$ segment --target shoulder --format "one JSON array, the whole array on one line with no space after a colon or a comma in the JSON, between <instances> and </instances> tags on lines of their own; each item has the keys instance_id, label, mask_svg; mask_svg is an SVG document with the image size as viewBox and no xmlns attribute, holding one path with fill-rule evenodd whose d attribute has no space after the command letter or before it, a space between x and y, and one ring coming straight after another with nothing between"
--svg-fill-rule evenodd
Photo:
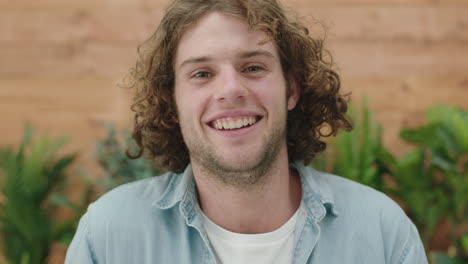
<instances>
[{"instance_id":1,"label":"shoulder","mask_svg":"<svg viewBox=\"0 0 468 264\"><path fill-rule=\"evenodd\" d=\"M128 204L137 202L147 204L145 203L150 203L162 196L169 185L172 178L177 176L177 174L171 173L167 173L162 175L140 180L118 186L110 191L106 193L93 203L93 207L103 209L115 207L117 202L118 203Z\"/></svg>"},{"instance_id":2,"label":"shoulder","mask_svg":"<svg viewBox=\"0 0 468 264\"><path fill-rule=\"evenodd\" d=\"M310 168L310 173L311 181L315 186L322 197L326 197L333 205L333 209L337 212L337 216L332 220L326 219L324 225L333 230L333 234L339 233L346 236L352 241L360 241L361 245L368 248L372 248L386 258L386 263L402 263L412 248L417 247L418 256L424 256L424 250L423 250L417 229L400 206L392 199L382 192L361 184L336 175L320 172Z\"/></svg>"},{"instance_id":3,"label":"shoulder","mask_svg":"<svg viewBox=\"0 0 468 264\"><path fill-rule=\"evenodd\" d=\"M101 227L110 230L124 226L130 226L139 224L143 224L153 215L161 213L159 208L154 206L156 201L163 196L168 187L171 183L173 178L179 175L172 173L166 173L166 174L121 185L106 193L88 207L89 224L95 234L101 232Z\"/></svg>"},{"instance_id":4,"label":"shoulder","mask_svg":"<svg viewBox=\"0 0 468 264\"><path fill-rule=\"evenodd\" d=\"M358 213L363 217L376 217L384 219L393 218L408 218L402 209L395 201L385 194L368 186L358 183L340 176L317 171L312 168L307 168L309 171L310 182L312 182L312 189L318 192L323 201L332 203L336 210L339 214Z\"/></svg>"},{"instance_id":5,"label":"shoulder","mask_svg":"<svg viewBox=\"0 0 468 264\"><path fill-rule=\"evenodd\" d=\"M173 180L178 175L173 173L168 173L163 175L137 181L119 186L105 194L89 206L86 214L87 220L87 231L89 240L94 252L99 252L98 257L102 256L102 252L106 252L106 248L124 243L134 242L143 239L151 240L150 233L148 230L152 230L151 236L157 237L158 233L164 228L164 222L168 215L154 204L164 193Z\"/></svg>"}]
</instances>

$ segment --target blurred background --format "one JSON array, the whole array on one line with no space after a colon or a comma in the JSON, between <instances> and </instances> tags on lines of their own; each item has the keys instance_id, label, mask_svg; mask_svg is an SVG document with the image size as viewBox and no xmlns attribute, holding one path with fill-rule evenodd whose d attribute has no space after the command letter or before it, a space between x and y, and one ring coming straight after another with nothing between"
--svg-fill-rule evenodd
<instances>
[{"instance_id":1,"label":"blurred background","mask_svg":"<svg viewBox=\"0 0 468 264\"><path fill-rule=\"evenodd\" d=\"M136 61L136 46L154 32L169 1L147 0L15 0L0 0L0 203L0 263L63 263L63 256L78 219L88 204L103 192L121 183L156 174L157 170L145 163L131 163L121 154L129 142L124 130L131 127L132 116L129 109L132 93L118 86ZM355 134L348 134L330 143L331 152L317 159L315 166L343 175L353 171L354 175L345 176L384 191L401 204L419 228L429 254L443 252L430 260L434 263L466 263L467 235L467 208L468 118L466 112L468 108L468 0L282 0L283 4L297 11L310 26L311 32L320 36L326 32L326 43L336 63L336 68L341 75L343 91L352 93L351 101L357 126ZM18 194L18 186L43 186L42 190L24 190L24 196ZM37 221L29 223L24 219L43 219L45 231L41 231ZM33 239L44 239L48 247L39 248ZM419 175L425 175L425 182L421 185ZM31 173L31 167L37 168L38 173ZM25 203L32 203L29 210Z\"/></svg>"}]
</instances>

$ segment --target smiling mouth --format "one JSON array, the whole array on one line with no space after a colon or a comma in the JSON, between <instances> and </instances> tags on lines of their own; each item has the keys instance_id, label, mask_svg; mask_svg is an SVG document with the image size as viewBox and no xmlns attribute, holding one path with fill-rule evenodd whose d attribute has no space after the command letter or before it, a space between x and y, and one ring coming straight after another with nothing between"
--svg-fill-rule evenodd
<instances>
[{"instance_id":1,"label":"smiling mouth","mask_svg":"<svg viewBox=\"0 0 468 264\"><path fill-rule=\"evenodd\" d=\"M215 120L210 123L210 126L218 130L232 130L239 129L252 126L253 125L257 123L261 118L261 116L244 116L240 117L230 117L222 118Z\"/></svg>"}]
</instances>

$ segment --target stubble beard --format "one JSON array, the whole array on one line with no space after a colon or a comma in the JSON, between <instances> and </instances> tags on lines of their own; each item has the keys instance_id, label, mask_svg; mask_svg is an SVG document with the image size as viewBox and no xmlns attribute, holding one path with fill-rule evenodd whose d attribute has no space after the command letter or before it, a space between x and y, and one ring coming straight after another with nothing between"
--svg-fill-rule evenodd
<instances>
[{"instance_id":1,"label":"stubble beard","mask_svg":"<svg viewBox=\"0 0 468 264\"><path fill-rule=\"evenodd\" d=\"M265 136L262 140L261 148L254 161L249 160L241 161L236 164L232 164L226 160L216 151L214 146L208 144L204 144L196 139L186 143L188 147L191 159L199 164L203 173L216 181L221 182L224 186L238 190L247 191L262 186L266 181L270 171L274 170L276 166L278 156L281 150L282 144L285 144L286 129L285 122L281 124L275 124L271 134Z\"/></svg>"}]
</instances>

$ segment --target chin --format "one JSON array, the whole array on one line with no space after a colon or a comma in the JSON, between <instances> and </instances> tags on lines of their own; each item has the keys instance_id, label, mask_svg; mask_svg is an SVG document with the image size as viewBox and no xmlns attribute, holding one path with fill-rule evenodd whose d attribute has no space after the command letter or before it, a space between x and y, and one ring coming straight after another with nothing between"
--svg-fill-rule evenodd
<instances>
[{"instance_id":1,"label":"chin","mask_svg":"<svg viewBox=\"0 0 468 264\"><path fill-rule=\"evenodd\" d=\"M229 168L233 171L248 171L254 169L259 166L262 162L264 158L259 155L252 155L253 153L251 152L246 155L246 154L247 153L243 152L233 156L232 155L220 156L226 158L221 159L220 162L224 168Z\"/></svg>"}]
</instances>

